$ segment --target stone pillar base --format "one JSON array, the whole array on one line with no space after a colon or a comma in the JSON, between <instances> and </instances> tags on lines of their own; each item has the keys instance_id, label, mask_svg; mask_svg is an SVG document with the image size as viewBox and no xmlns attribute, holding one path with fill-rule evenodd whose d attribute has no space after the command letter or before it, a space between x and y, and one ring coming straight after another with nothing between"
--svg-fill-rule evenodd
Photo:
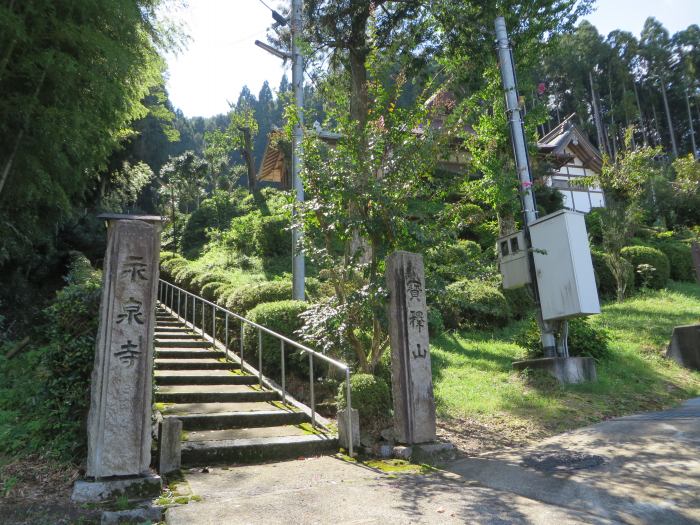
<instances>
[{"instance_id":1,"label":"stone pillar base","mask_svg":"<svg viewBox=\"0 0 700 525\"><path fill-rule=\"evenodd\" d=\"M454 459L456 456L456 449L452 443L446 442L432 441L434 442L423 443L406 446L397 446L393 447L393 456L398 459L408 460L417 464L423 464L438 465Z\"/></svg>"},{"instance_id":2,"label":"stone pillar base","mask_svg":"<svg viewBox=\"0 0 700 525\"><path fill-rule=\"evenodd\" d=\"M567 384L574 384L586 382L595 382L597 378L595 364L595 360L590 357L550 357L513 362L512 366L516 370L523 370L528 369L545 371L557 379L560 383Z\"/></svg>"},{"instance_id":3,"label":"stone pillar base","mask_svg":"<svg viewBox=\"0 0 700 525\"><path fill-rule=\"evenodd\" d=\"M79 480L75 482L71 499L78 503L98 503L112 500L125 495L130 499L139 500L154 498L160 495L162 488L162 480L160 476L153 474L124 478L119 478L88 480Z\"/></svg>"},{"instance_id":4,"label":"stone pillar base","mask_svg":"<svg viewBox=\"0 0 700 525\"><path fill-rule=\"evenodd\" d=\"M675 361L680 365L691 370L700 370L700 323L695 325L679 326L674 327L670 344L667 352L666 357Z\"/></svg>"}]
</instances>

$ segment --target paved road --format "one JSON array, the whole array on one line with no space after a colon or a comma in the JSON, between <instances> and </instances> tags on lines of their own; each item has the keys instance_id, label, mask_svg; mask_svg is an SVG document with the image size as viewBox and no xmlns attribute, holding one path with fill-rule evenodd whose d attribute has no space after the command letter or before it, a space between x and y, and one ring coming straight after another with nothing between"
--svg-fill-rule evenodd
<instances>
[{"instance_id":1,"label":"paved road","mask_svg":"<svg viewBox=\"0 0 700 525\"><path fill-rule=\"evenodd\" d=\"M498 452L451 462L442 471L428 475L390 475L328 457L264 465L209 469L210 473L192 472L187 477L193 492L203 497L203 501L169 509L166 515L168 524L263 523L267 524L328 523L475 523L494 524L517 523L549 524L590 523L671 524L700 523L700 398L689 401L677 409L616 419L553 437L536 447Z\"/></svg>"}]
</instances>

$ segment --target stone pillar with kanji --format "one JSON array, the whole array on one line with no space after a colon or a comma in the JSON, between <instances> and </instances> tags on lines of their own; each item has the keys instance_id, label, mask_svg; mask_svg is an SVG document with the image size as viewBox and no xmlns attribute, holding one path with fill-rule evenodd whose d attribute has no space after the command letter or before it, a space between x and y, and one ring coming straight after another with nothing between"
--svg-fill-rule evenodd
<instances>
[{"instance_id":1,"label":"stone pillar with kanji","mask_svg":"<svg viewBox=\"0 0 700 525\"><path fill-rule=\"evenodd\" d=\"M398 251L388 257L386 267L386 282L390 297L388 314L392 359L392 386L395 435L398 442L412 445L434 441L436 437L436 420L429 347L428 324L423 258L420 254Z\"/></svg>"},{"instance_id":2,"label":"stone pillar with kanji","mask_svg":"<svg viewBox=\"0 0 700 525\"><path fill-rule=\"evenodd\" d=\"M107 221L107 248L103 266L103 283L99 327L91 386L91 401L88 419L88 441L87 476L98 480L118 476L150 476L153 354L153 339L155 324L155 303L157 296L161 217L108 214L99 217Z\"/></svg>"}]
</instances>

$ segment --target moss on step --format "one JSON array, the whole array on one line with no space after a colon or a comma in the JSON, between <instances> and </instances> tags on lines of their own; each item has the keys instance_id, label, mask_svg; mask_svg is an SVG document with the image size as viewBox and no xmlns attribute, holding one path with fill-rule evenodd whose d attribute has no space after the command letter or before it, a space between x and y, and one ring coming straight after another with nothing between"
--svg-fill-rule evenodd
<instances>
[{"instance_id":1,"label":"moss on step","mask_svg":"<svg viewBox=\"0 0 700 525\"><path fill-rule=\"evenodd\" d=\"M306 434L314 435L327 436L330 434L320 427L314 427L310 422L305 422L294 426L300 429Z\"/></svg>"},{"instance_id":2,"label":"moss on step","mask_svg":"<svg viewBox=\"0 0 700 525\"><path fill-rule=\"evenodd\" d=\"M185 442L189 440L189 432L183 431L181 431L180 437L180 441Z\"/></svg>"},{"instance_id":3,"label":"moss on step","mask_svg":"<svg viewBox=\"0 0 700 525\"><path fill-rule=\"evenodd\" d=\"M373 459L367 458L363 459L357 458L353 458L347 455L345 450L341 448L341 452L335 455L336 458L350 463L355 463L363 465L386 474L390 477L397 477L398 474L414 474L423 475L435 472L439 470L427 464L414 464L405 460L397 459Z\"/></svg>"}]
</instances>

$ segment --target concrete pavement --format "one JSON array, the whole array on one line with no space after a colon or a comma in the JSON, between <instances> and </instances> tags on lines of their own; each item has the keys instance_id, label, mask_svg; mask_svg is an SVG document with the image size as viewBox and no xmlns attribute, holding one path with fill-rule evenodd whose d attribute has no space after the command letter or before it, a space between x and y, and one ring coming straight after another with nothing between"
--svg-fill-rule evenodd
<instances>
[{"instance_id":1,"label":"concrete pavement","mask_svg":"<svg viewBox=\"0 0 700 525\"><path fill-rule=\"evenodd\" d=\"M324 457L261 465L210 469L208 473L193 472L186 474L193 493L201 496L203 501L169 509L165 516L169 524L263 523L267 524L308 523L480 523L488 524L521 523L546 524L592 523L671 524L700 523L700 399L695 399L674 410L616 419L553 437L534 447L506 450L451 462L440 471L425 475L407 474L393 475L330 457Z\"/></svg>"}]
</instances>

